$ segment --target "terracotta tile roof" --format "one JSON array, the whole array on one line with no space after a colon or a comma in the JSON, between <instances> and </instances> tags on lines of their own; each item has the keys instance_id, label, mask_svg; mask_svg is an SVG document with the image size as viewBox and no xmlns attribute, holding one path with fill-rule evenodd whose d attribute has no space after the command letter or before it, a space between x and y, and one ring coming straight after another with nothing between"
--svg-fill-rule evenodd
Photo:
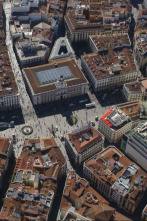
<instances>
[{"instance_id":1,"label":"terracotta tile roof","mask_svg":"<svg viewBox=\"0 0 147 221\"><path fill-rule=\"evenodd\" d=\"M141 102L131 102L129 103L129 102L124 105L120 105L118 106L120 110L121 110L130 117L135 117L139 115L140 115L141 107Z\"/></svg>"},{"instance_id":2,"label":"terracotta tile roof","mask_svg":"<svg viewBox=\"0 0 147 221\"><path fill-rule=\"evenodd\" d=\"M68 174L63 194L61 201L60 208L61 214L64 210L64 214L68 211L71 206L75 208L74 212L83 216L91 218L93 220L110 220L113 216L115 209L109 206L108 202L99 194L85 181L88 184L85 186L81 185L81 183L82 179L74 172L75 173L74 175L72 170L71 173Z\"/></svg>"},{"instance_id":3,"label":"terracotta tile roof","mask_svg":"<svg viewBox=\"0 0 147 221\"><path fill-rule=\"evenodd\" d=\"M73 148L79 153L80 153L85 150L89 147L93 145L93 144L101 141L105 139L104 138L101 134L101 133L96 130L91 126L88 127L84 128L82 128L82 129L75 132L66 134L66 136L74 146Z\"/></svg>"},{"instance_id":4,"label":"terracotta tile roof","mask_svg":"<svg viewBox=\"0 0 147 221\"><path fill-rule=\"evenodd\" d=\"M7 151L7 149L9 145L9 139L8 138L4 138L0 137L0 152L2 153L6 153Z\"/></svg>"},{"instance_id":5,"label":"terracotta tile roof","mask_svg":"<svg viewBox=\"0 0 147 221\"><path fill-rule=\"evenodd\" d=\"M112 187L112 186L115 182L116 181L122 177L125 172L129 167L131 168L132 167L136 168L137 173L136 171L135 175L131 175L131 179L129 180L128 197L128 201L129 199L132 203L136 204L138 203L137 199L137 195L142 193L141 192L146 188L145 182L146 184L147 176L146 178L146 173L129 160L126 156L114 147L109 147L98 154L97 154L92 158L91 159L86 161L84 166L88 168L91 172L93 172L95 178L99 180L102 180L108 187ZM137 180L142 180L142 185L140 186L136 183L140 182ZM131 186L135 187L132 190ZM108 172L109 169L109 174Z\"/></svg>"},{"instance_id":6,"label":"terracotta tile roof","mask_svg":"<svg viewBox=\"0 0 147 221\"><path fill-rule=\"evenodd\" d=\"M114 51L114 50L110 48L104 53L93 53L84 55L83 58L89 69L95 78L97 80L106 78L111 77L115 77L115 75L120 74L126 74L129 72L137 71L136 70L136 69L133 56L132 57L132 52L130 49L126 48L122 48L122 49L118 51ZM119 69L118 71L114 69L116 65Z\"/></svg>"},{"instance_id":7,"label":"terracotta tile roof","mask_svg":"<svg viewBox=\"0 0 147 221\"><path fill-rule=\"evenodd\" d=\"M68 66L70 70L74 77L70 79L65 80L67 86L72 86L84 83L87 83L87 81L83 74L74 60L75 59L66 58L64 59L56 60L52 61L48 64L33 67L24 69L26 75L30 83L35 94L47 91L56 89L55 82L44 84L41 85L38 78L36 74L36 72L44 71L54 69L55 67L56 66L61 67Z\"/></svg>"}]
</instances>

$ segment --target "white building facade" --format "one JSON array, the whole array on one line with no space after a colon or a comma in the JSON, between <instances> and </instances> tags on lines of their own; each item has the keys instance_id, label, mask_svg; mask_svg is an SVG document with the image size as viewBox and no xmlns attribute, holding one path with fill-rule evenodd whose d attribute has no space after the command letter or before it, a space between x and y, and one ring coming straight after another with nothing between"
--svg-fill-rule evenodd
<instances>
[{"instance_id":1,"label":"white building facade","mask_svg":"<svg viewBox=\"0 0 147 221\"><path fill-rule=\"evenodd\" d=\"M9 92L11 93L1 96L0 97L0 109L1 111L15 109L20 107L20 94L18 93L13 93ZM10 90L11 92L11 89Z\"/></svg>"},{"instance_id":2,"label":"white building facade","mask_svg":"<svg viewBox=\"0 0 147 221\"><path fill-rule=\"evenodd\" d=\"M104 136L100 135L102 136L102 139L95 142L89 142L88 146L83 149L83 151L77 151L76 147L75 146L71 141L71 139L67 136L69 135L65 135L65 147L69 153L75 164L79 166L86 160L95 154L99 152L103 149L104 143ZM79 133L84 129L85 129L89 127L89 125L82 128L79 128L76 130L71 133L77 132L76 133L79 131ZM96 132L100 134L98 131Z\"/></svg>"},{"instance_id":3,"label":"white building facade","mask_svg":"<svg viewBox=\"0 0 147 221\"><path fill-rule=\"evenodd\" d=\"M104 78L101 78L97 79L94 75L93 73L87 64L86 60L82 56L81 63L82 67L87 75L87 76L91 82L93 87L95 91L100 91L105 90L109 88L112 88L117 87L131 81L136 80L137 76L137 71L132 71L127 73L121 74L116 75L112 73L111 69L108 76Z\"/></svg>"}]
</instances>

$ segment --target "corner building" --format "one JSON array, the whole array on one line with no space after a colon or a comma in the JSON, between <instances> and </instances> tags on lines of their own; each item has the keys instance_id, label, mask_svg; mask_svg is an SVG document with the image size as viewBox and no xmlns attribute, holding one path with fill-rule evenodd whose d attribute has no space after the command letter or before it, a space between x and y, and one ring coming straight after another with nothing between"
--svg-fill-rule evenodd
<instances>
[{"instance_id":1,"label":"corner building","mask_svg":"<svg viewBox=\"0 0 147 221\"><path fill-rule=\"evenodd\" d=\"M128 158L115 147L114 146L110 146L84 163L83 172L84 176L93 186L107 197L111 201L117 204L117 206L123 209L128 213L133 214L137 208L144 197L147 185L146 183L147 179L146 173L138 167L135 163L131 162Z\"/></svg>"},{"instance_id":2,"label":"corner building","mask_svg":"<svg viewBox=\"0 0 147 221\"><path fill-rule=\"evenodd\" d=\"M24 76L29 92L30 96L34 105L60 100L68 98L86 94L88 90L88 82L87 80L79 68L74 59L66 58L67 59L55 60L50 62L49 64L30 68L25 68L23 74L24 72Z\"/></svg>"},{"instance_id":3,"label":"corner building","mask_svg":"<svg viewBox=\"0 0 147 221\"><path fill-rule=\"evenodd\" d=\"M66 134L65 139L65 146L70 155L73 160L75 164L80 165L86 160L92 156L96 153L101 151L103 149L104 141L104 137L100 132L96 130L90 125L85 125L84 127L78 128L70 133Z\"/></svg>"}]
</instances>

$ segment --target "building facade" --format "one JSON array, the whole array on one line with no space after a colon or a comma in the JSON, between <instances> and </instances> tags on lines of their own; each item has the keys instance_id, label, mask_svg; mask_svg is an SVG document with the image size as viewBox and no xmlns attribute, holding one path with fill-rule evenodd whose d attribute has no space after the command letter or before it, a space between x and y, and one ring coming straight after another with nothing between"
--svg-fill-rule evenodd
<instances>
[{"instance_id":1,"label":"building facade","mask_svg":"<svg viewBox=\"0 0 147 221\"><path fill-rule=\"evenodd\" d=\"M124 134L124 138L126 142L123 149L127 155L131 158L138 164L146 171L147 171L147 163L146 165L147 158L147 154L146 150L147 146L146 138L147 128L147 123L143 122L140 122L139 125L132 130L127 132L128 133Z\"/></svg>"},{"instance_id":2,"label":"building facade","mask_svg":"<svg viewBox=\"0 0 147 221\"><path fill-rule=\"evenodd\" d=\"M129 101L142 100L146 100L147 98L147 79L141 80L140 78L139 81L137 81L129 83L123 85L123 92L125 100Z\"/></svg>"},{"instance_id":3,"label":"building facade","mask_svg":"<svg viewBox=\"0 0 147 221\"><path fill-rule=\"evenodd\" d=\"M13 147L12 143L8 138L4 138L0 137L0 188L1 190L3 179L3 177L8 167L9 161L12 156L13 152Z\"/></svg>"},{"instance_id":4,"label":"building facade","mask_svg":"<svg viewBox=\"0 0 147 221\"><path fill-rule=\"evenodd\" d=\"M32 217L38 218L42 220L47 221L49 218L53 203L57 190L57 188L62 177L66 175L66 163L65 159L55 141L53 138L49 137L50 138L34 139L26 139L21 153L17 160L12 179L5 198L4 200L4 204L0 213L0 219L4 220L7 219L15 219L16 217L20 219L28 219L32 220Z\"/></svg>"},{"instance_id":5,"label":"building facade","mask_svg":"<svg viewBox=\"0 0 147 221\"><path fill-rule=\"evenodd\" d=\"M128 35L122 33L120 34L106 35L102 35L90 36L89 40L89 44L91 49L94 53L84 55L81 60L81 64L88 78L92 84L94 90L96 91L100 91L120 86L124 84L125 83L130 82L134 80L136 80L137 76L136 65L135 67L134 59L132 55L131 44Z\"/></svg>"},{"instance_id":6,"label":"building facade","mask_svg":"<svg viewBox=\"0 0 147 221\"><path fill-rule=\"evenodd\" d=\"M117 4L117 6L114 2L108 3L109 2L105 3L104 1L100 3L99 2L99 7L91 2L86 3L82 2L82 4L81 4L74 2L74 5L68 6L65 17L65 22L67 34L68 38L73 42L86 41L88 40L90 35L95 35L118 33L127 33L129 29L130 18L131 6L125 2L125 6L124 8L123 2ZM109 18L108 16L109 13Z\"/></svg>"},{"instance_id":7,"label":"building facade","mask_svg":"<svg viewBox=\"0 0 147 221\"><path fill-rule=\"evenodd\" d=\"M81 128L79 128L74 131L71 132L73 133L69 133L65 135L65 148L66 148L75 164L79 166L87 159L94 155L95 153L99 152L103 149L104 141L104 136L100 135L102 134L96 130L90 125L86 125Z\"/></svg>"},{"instance_id":8,"label":"building facade","mask_svg":"<svg viewBox=\"0 0 147 221\"><path fill-rule=\"evenodd\" d=\"M143 197L145 193L146 189L146 173L140 169L137 165L133 163L123 154L115 147L109 147L104 150L98 154L94 156L89 160L84 163L83 172L84 176L96 189L102 193L111 201L117 204L117 206L123 209L127 212L133 214L137 208Z\"/></svg>"},{"instance_id":9,"label":"building facade","mask_svg":"<svg viewBox=\"0 0 147 221\"><path fill-rule=\"evenodd\" d=\"M33 104L36 105L49 102L61 100L72 97L83 95L87 93L88 89L88 82L79 68L74 59L70 59L68 58L66 59L56 60L52 61L47 65L37 66L39 67L28 68L24 69L24 76ZM34 84L34 80L35 78L35 82Z\"/></svg>"},{"instance_id":10,"label":"building facade","mask_svg":"<svg viewBox=\"0 0 147 221\"><path fill-rule=\"evenodd\" d=\"M110 142L117 143L126 131L129 131L132 127L132 123L127 115L126 115L122 112L116 109L111 108L107 113L106 113L99 119L98 128L101 133L104 134L105 138Z\"/></svg>"},{"instance_id":11,"label":"building facade","mask_svg":"<svg viewBox=\"0 0 147 221\"><path fill-rule=\"evenodd\" d=\"M22 67L29 66L33 66L33 65L46 63L49 55L49 49L46 45L39 43L39 39L38 41L34 40L32 40L28 38L29 39L22 39L18 40L15 44L15 47L17 55L19 62Z\"/></svg>"},{"instance_id":12,"label":"building facade","mask_svg":"<svg viewBox=\"0 0 147 221\"><path fill-rule=\"evenodd\" d=\"M116 143L120 140L124 133L125 133L130 130L137 125L139 117L140 117L141 106L140 102L130 102L115 106L114 106L110 109L101 117L100 117L98 125L98 129L105 137L109 142Z\"/></svg>"}]
</instances>

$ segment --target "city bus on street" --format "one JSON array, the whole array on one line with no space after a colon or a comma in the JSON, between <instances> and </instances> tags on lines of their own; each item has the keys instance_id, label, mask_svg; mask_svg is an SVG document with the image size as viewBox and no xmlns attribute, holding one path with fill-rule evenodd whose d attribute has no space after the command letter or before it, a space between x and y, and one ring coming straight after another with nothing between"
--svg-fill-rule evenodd
<instances>
[{"instance_id":1,"label":"city bus on street","mask_svg":"<svg viewBox=\"0 0 147 221\"><path fill-rule=\"evenodd\" d=\"M90 103L86 104L85 103L86 108L96 107L95 106L95 102Z\"/></svg>"},{"instance_id":2,"label":"city bus on street","mask_svg":"<svg viewBox=\"0 0 147 221\"><path fill-rule=\"evenodd\" d=\"M85 100L81 100L80 99L79 104L82 104L88 102L88 99L83 99Z\"/></svg>"}]
</instances>

